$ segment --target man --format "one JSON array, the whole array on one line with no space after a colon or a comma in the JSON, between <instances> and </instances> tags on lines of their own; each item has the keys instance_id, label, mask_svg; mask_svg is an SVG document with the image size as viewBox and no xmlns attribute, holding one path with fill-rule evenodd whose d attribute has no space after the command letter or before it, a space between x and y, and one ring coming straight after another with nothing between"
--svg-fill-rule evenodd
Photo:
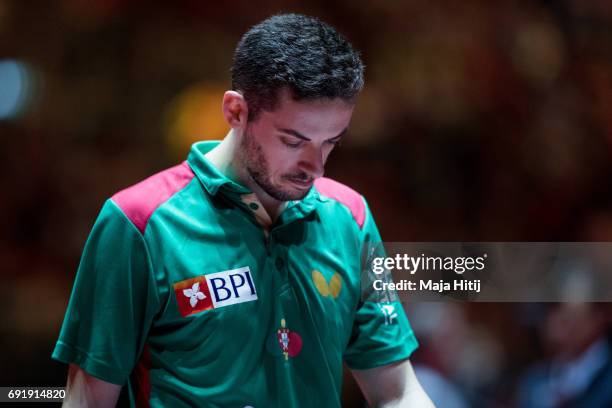
<instances>
[{"instance_id":1,"label":"man","mask_svg":"<svg viewBox=\"0 0 612 408\"><path fill-rule=\"evenodd\" d=\"M113 406L124 383L129 385L131 404L141 406L284 407L339 406L344 358L372 406L431 406L416 379L408 359L417 344L400 304L362 301L360 281L362 251L381 240L364 198L349 188L322 176L325 162L348 128L357 95L363 86L363 66L357 53L334 29L316 19L300 15L278 15L263 21L245 34L237 46L232 71L232 91L225 92L221 109L231 129L222 142L195 143L185 162L118 193L106 202L87 241L54 357L70 364L66 406Z\"/></svg>"},{"instance_id":2,"label":"man","mask_svg":"<svg viewBox=\"0 0 612 408\"><path fill-rule=\"evenodd\" d=\"M609 385L612 380L612 340L610 333L611 312L607 303L564 302L556 304L548 304L538 328L546 354L546 359L535 363L524 373L518 385L517 394L518 406L526 408L593 407L612 407L612 391ZM582 277L591 284L587 276Z\"/></svg>"}]
</instances>

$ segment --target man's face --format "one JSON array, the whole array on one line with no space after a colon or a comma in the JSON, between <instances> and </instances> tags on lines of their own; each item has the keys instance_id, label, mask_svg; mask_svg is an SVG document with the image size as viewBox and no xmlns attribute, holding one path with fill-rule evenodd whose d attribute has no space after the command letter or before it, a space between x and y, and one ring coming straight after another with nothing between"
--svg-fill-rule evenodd
<instances>
[{"instance_id":1,"label":"man's face","mask_svg":"<svg viewBox=\"0 0 612 408\"><path fill-rule=\"evenodd\" d=\"M279 106L274 112L261 111L256 120L249 123L243 136L239 151L241 164L251 179L269 196L279 201L298 200L306 196L315 178L323 176L324 166L331 151L338 143L348 127L354 106L340 99L321 99L310 101L295 101L284 91L279 94Z\"/></svg>"}]
</instances>

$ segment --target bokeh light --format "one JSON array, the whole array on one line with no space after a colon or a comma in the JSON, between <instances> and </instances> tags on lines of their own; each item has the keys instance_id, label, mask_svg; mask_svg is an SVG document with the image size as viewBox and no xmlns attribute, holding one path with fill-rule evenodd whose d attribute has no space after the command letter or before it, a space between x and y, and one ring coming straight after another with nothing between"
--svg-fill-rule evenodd
<instances>
[{"instance_id":1,"label":"bokeh light","mask_svg":"<svg viewBox=\"0 0 612 408\"><path fill-rule=\"evenodd\" d=\"M24 113L31 105L33 98L36 82L33 72L28 65L23 62L16 60L0 60L0 120L12 119L18 117Z\"/></svg>"},{"instance_id":2,"label":"bokeh light","mask_svg":"<svg viewBox=\"0 0 612 408\"><path fill-rule=\"evenodd\" d=\"M166 117L167 125L166 140L173 152L182 157L192 143L202 140L221 140L229 130L229 128L222 115L221 107L223 95L226 89L220 85L201 82L189 87L173 99L166 110Z\"/></svg>"},{"instance_id":3,"label":"bokeh light","mask_svg":"<svg viewBox=\"0 0 612 408\"><path fill-rule=\"evenodd\" d=\"M551 23L547 22L525 24L519 28L516 37L516 43L513 52L513 56L514 62L519 72L520 72L535 85L549 85L557 78L564 64L565 54L563 40L558 28Z\"/></svg>"}]
</instances>

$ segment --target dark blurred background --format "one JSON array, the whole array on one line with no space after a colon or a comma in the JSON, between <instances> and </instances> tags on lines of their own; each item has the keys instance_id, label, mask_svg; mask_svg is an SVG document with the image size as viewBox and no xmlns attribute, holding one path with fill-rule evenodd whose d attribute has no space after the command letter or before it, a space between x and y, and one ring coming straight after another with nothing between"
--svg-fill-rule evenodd
<instances>
[{"instance_id":1,"label":"dark blurred background","mask_svg":"<svg viewBox=\"0 0 612 408\"><path fill-rule=\"evenodd\" d=\"M608 0L512 1L301 1L282 0L215 2L202 1L84 0L32 1L0 0L0 297L0 385L64 385L66 368L50 359L85 239L105 198L151 174L184 160L192 141L222 138L228 130L220 113L222 92L228 88L232 51L242 32L275 12L299 12L317 16L343 32L361 52L366 65L366 83L348 136L327 165L327 174L366 195L385 241L612 241L612 3ZM560 406L577 400L593 406L608 406L601 388L612 385L612 352L606 337L610 327L610 311L606 304L541 304L423 303L406 306L422 346L413 357L423 383L440 407ZM362 400L353 383L346 382L345 405L360 406Z\"/></svg>"}]
</instances>

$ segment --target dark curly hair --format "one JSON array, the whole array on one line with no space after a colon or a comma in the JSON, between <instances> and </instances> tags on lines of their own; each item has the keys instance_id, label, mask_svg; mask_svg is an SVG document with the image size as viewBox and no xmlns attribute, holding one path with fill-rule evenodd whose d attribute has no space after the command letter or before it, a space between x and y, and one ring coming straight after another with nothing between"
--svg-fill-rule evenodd
<instances>
[{"instance_id":1,"label":"dark curly hair","mask_svg":"<svg viewBox=\"0 0 612 408\"><path fill-rule=\"evenodd\" d=\"M272 111L277 108L279 91L284 88L288 88L294 100L325 98L341 98L349 102L353 102L362 88L364 82L363 75L364 67L359 55L345 38L329 25L313 17L297 14L274 15L254 26L243 35L236 48L231 70L232 78L232 89L242 93L247 103L249 111L248 121L255 120L261 110Z\"/></svg>"}]
</instances>

